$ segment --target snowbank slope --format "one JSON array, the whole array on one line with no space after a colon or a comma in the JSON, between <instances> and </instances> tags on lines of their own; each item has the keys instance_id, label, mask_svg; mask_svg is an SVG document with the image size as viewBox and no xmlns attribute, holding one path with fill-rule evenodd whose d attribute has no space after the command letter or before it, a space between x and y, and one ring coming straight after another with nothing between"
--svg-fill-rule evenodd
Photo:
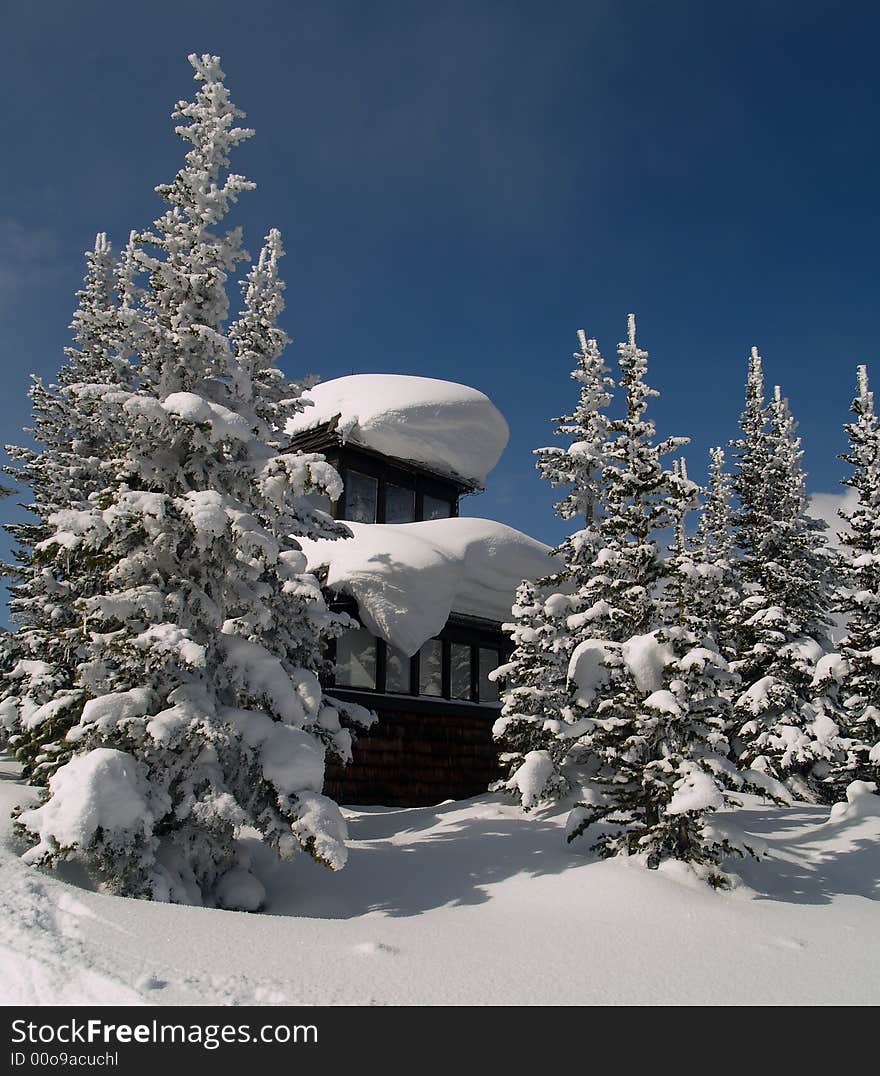
<instances>
[{"instance_id":1,"label":"snowbank slope","mask_svg":"<svg viewBox=\"0 0 880 1076\"><path fill-rule=\"evenodd\" d=\"M347 811L353 838L349 867L334 875L306 859L282 865L261 854L261 873L270 895L269 914L258 915L145 903L87 891L23 866L6 841L0 852L0 1002L10 1004L511 1004L878 1004L877 960L880 953L880 817L828 823L828 809L803 806L783 810L749 798L736 822L769 842L774 859L742 867L744 884L730 894L715 893L676 869L651 873L624 861L598 862L565 846L561 837L566 811L528 817L490 795L418 810L373 808ZM9 765L0 782L0 810L33 793L14 783Z\"/></svg>"}]
</instances>

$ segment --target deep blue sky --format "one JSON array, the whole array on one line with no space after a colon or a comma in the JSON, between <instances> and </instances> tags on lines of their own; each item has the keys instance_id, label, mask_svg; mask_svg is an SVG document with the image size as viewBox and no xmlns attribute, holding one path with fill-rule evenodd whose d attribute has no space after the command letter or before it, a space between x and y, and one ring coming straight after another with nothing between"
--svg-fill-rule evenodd
<instances>
[{"instance_id":1,"label":"deep blue sky","mask_svg":"<svg viewBox=\"0 0 880 1076\"><path fill-rule=\"evenodd\" d=\"M233 97L258 134L238 152L233 165L259 184L235 212L253 254L273 224L285 234L290 373L406 372L466 382L487 392L511 423L511 442L485 493L465 507L553 541L564 532L549 513L553 495L534 473L531 449L552 441L551 419L575 402L569 374L576 329L584 326L612 358L630 309L639 315L639 342L652 353L650 381L663 393L653 410L661 434L689 434L691 474L702 478L707 448L735 434L749 346L761 347L769 382L780 381L800 422L812 490L833 490L845 471L837 460L858 362L872 362L877 350L879 8L875 4L786 0L730 4L615 0L299 2L292 0L127 3L83 0L5 6L0 76L3 168L0 184L0 306L3 328L2 441L15 441L28 417L28 371L51 376L61 360L85 247L104 229L118 245L162 210L152 186L172 178L185 152L168 116L175 100L194 92L187 52L219 52Z\"/></svg>"}]
</instances>

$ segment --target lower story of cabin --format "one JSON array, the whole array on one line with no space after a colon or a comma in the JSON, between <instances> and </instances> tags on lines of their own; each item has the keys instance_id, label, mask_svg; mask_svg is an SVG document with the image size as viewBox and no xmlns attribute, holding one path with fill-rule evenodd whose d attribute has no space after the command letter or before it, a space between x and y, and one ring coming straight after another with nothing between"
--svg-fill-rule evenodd
<instances>
[{"instance_id":1,"label":"lower story of cabin","mask_svg":"<svg viewBox=\"0 0 880 1076\"><path fill-rule=\"evenodd\" d=\"M485 792L489 784L500 776L497 751L492 736L492 726L498 715L498 707L426 700L421 698L370 697L361 692L337 690L333 694L369 707L378 714L378 722L369 730L359 732L353 748L353 761L347 766L328 764L324 792L341 804L397 806L427 806L451 799L464 799Z\"/></svg>"},{"instance_id":2,"label":"lower story of cabin","mask_svg":"<svg viewBox=\"0 0 880 1076\"><path fill-rule=\"evenodd\" d=\"M349 766L328 765L324 791L339 803L393 806L422 806L481 794L500 775L497 752L491 730L500 713L497 687L488 675L508 658L509 642L498 623L453 615L439 636L428 640L414 656L406 656L359 625L337 641L334 655L336 675L327 692L376 712L379 721L369 730L358 732Z\"/></svg>"}]
</instances>

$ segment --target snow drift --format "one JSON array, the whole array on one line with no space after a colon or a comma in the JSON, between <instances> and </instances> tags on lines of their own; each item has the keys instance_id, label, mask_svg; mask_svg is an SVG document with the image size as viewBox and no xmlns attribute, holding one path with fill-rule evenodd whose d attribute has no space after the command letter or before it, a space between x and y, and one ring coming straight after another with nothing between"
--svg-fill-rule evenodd
<instances>
[{"instance_id":1,"label":"snow drift","mask_svg":"<svg viewBox=\"0 0 880 1076\"><path fill-rule=\"evenodd\" d=\"M717 812L715 822L766 842L772 855L764 861L735 861L742 882L730 893L712 892L681 863L666 862L658 871L645 871L634 858L601 861L564 843L567 806L541 810L530 816L498 794L426 808L362 808L343 811L350 834L350 862L342 873L330 872L303 855L282 863L255 839L240 840L241 860L220 882L219 903L263 904L268 914L256 916L218 909L164 905L91 891L33 870L18 859L8 817L13 803L33 804L37 790L16 783L17 766L0 756L0 1003L7 1005L153 1005L177 1007L195 1005L519 1005L873 1005L880 1004L878 887L880 872L880 818L870 812L880 797L859 795L860 813L828 824L829 808L801 803L786 809L743 794L743 808ZM558 923L578 923L578 930L548 930L548 908Z\"/></svg>"},{"instance_id":2,"label":"snow drift","mask_svg":"<svg viewBox=\"0 0 880 1076\"><path fill-rule=\"evenodd\" d=\"M508 620L517 585L525 578L534 580L554 569L549 547L501 523L477 518L452 518L404 524L376 524L346 523L353 533L352 540L299 539L312 573L326 567L328 587L355 598L366 628L410 656L441 630L452 612L500 621Z\"/></svg>"},{"instance_id":3,"label":"snow drift","mask_svg":"<svg viewBox=\"0 0 880 1076\"><path fill-rule=\"evenodd\" d=\"M464 479L469 484L482 485L507 445L509 430L505 419L486 396L477 390L457 383L415 376L383 374L358 374L323 382L304 393L302 399L313 404L288 421L287 433L296 434L328 422L339 416L338 429L344 441L350 441L389 456L418 463L432 470Z\"/></svg>"}]
</instances>

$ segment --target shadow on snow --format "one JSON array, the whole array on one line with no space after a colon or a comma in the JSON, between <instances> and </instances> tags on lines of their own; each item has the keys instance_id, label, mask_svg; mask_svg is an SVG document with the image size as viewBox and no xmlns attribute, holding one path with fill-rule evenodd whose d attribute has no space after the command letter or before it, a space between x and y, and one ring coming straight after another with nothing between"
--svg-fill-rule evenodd
<instances>
[{"instance_id":1,"label":"shadow on snow","mask_svg":"<svg viewBox=\"0 0 880 1076\"><path fill-rule=\"evenodd\" d=\"M817 905L830 903L837 895L852 895L880 901L880 846L875 827L862 828L859 822L845 821L834 823L827 822L829 808L798 805L791 808L760 808L745 812L741 824L743 829L766 840L771 855L759 861L748 859L735 861L729 865L756 894L756 899L791 903Z\"/></svg>"},{"instance_id":2,"label":"shadow on snow","mask_svg":"<svg viewBox=\"0 0 880 1076\"><path fill-rule=\"evenodd\" d=\"M473 812L474 801L444 803L435 807L395 810L362 808L349 817L351 844L348 864L340 874L301 862L270 864L265 857L256 864L270 895L266 910L269 914L308 916L319 918L351 918L374 912L405 917L446 906L478 905L489 900L488 886L520 874L531 876L554 874L587 866L588 860L568 850L559 824L534 818L513 817L499 809L495 816L493 800L476 801L485 815Z\"/></svg>"}]
</instances>

